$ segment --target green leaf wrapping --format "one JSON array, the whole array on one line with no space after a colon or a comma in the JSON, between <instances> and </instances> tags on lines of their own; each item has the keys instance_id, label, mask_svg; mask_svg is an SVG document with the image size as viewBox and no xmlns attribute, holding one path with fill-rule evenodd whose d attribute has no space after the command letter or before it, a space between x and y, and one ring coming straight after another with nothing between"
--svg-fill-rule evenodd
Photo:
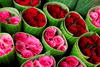
<instances>
[{"instance_id":1,"label":"green leaf wrapping","mask_svg":"<svg viewBox=\"0 0 100 67\"><path fill-rule=\"evenodd\" d=\"M61 23L64 19L65 18L57 19L53 18L48 12L47 9L47 5L51 5L55 4L60 5L62 9L64 9L68 12L69 12L69 8L65 5L63 3L57 2L49 2L45 4L43 8L43 10L47 17L48 21L48 25L51 26L58 26L59 27Z\"/></svg>"},{"instance_id":2,"label":"green leaf wrapping","mask_svg":"<svg viewBox=\"0 0 100 67\"><path fill-rule=\"evenodd\" d=\"M81 14L81 15L85 17L87 13L90 8L95 6L100 5L100 0L78 0L78 2L76 6L75 11L76 11Z\"/></svg>"},{"instance_id":3,"label":"green leaf wrapping","mask_svg":"<svg viewBox=\"0 0 100 67\"><path fill-rule=\"evenodd\" d=\"M7 11L11 14L13 14L15 16L19 17L21 21L20 21L18 25L8 24L0 22L1 24L2 31L12 34L16 34L14 33L22 31L21 30L21 25L22 21L21 16L18 11L17 9L9 7L4 7L6 8L2 8L1 7L0 12Z\"/></svg>"},{"instance_id":4,"label":"green leaf wrapping","mask_svg":"<svg viewBox=\"0 0 100 67\"><path fill-rule=\"evenodd\" d=\"M81 63L79 64L83 65L84 67L88 67L81 61L82 60L77 57L78 56L71 55L69 56L68 57L74 57ZM59 66L61 62L66 60L67 57L66 57L64 57L61 59L60 60L57 64L57 67L59 67Z\"/></svg>"},{"instance_id":5,"label":"green leaf wrapping","mask_svg":"<svg viewBox=\"0 0 100 67\"><path fill-rule=\"evenodd\" d=\"M65 25L65 18L64 20L61 24L60 28L62 32L67 39L69 44L71 45L69 46L73 46L76 40L80 38L78 37L74 37L73 34L68 31ZM77 12L73 11L70 11L66 16L66 18L69 14L74 12L75 13L79 15L81 19L82 18L84 20L81 16L81 14L80 16ZM86 29L88 32L88 28L86 24Z\"/></svg>"},{"instance_id":6,"label":"green leaf wrapping","mask_svg":"<svg viewBox=\"0 0 100 67\"><path fill-rule=\"evenodd\" d=\"M88 12L85 20L88 27L90 31L95 32L99 34L100 34L100 28L99 28L95 26L91 23L92 20L89 15L89 12L94 11L97 7L97 9L100 8L100 6L96 6L96 7L91 8Z\"/></svg>"},{"instance_id":7,"label":"green leaf wrapping","mask_svg":"<svg viewBox=\"0 0 100 67\"><path fill-rule=\"evenodd\" d=\"M0 0L0 3L2 7L13 7L13 0Z\"/></svg>"},{"instance_id":8,"label":"green leaf wrapping","mask_svg":"<svg viewBox=\"0 0 100 67\"><path fill-rule=\"evenodd\" d=\"M9 53L3 56L0 56L0 67L14 67L16 65L15 54L15 50L14 41L13 44L13 50ZM10 34L6 33L0 33L0 38L4 35L5 35L9 36L12 40L13 42L12 36L11 38Z\"/></svg>"},{"instance_id":9,"label":"green leaf wrapping","mask_svg":"<svg viewBox=\"0 0 100 67\"><path fill-rule=\"evenodd\" d=\"M23 58L22 55L19 54L16 49L16 55L17 55L18 63L20 66L22 63L30 59L33 58L32 56L31 58ZM33 36L27 33L24 34L27 34L27 36ZM42 44L40 44L42 46L42 50L43 50L43 47ZM24 33L24 32L18 32L18 33ZM16 35L17 33L15 35L13 35L13 39L15 35ZM42 51L39 53L40 54ZM33 37L34 37L34 36ZM35 56L34 57L35 57Z\"/></svg>"},{"instance_id":10,"label":"green leaf wrapping","mask_svg":"<svg viewBox=\"0 0 100 67\"><path fill-rule=\"evenodd\" d=\"M58 1L59 2L63 3L67 6L72 10L74 10L76 4L78 0L46 0L46 2Z\"/></svg>"},{"instance_id":11,"label":"green leaf wrapping","mask_svg":"<svg viewBox=\"0 0 100 67\"><path fill-rule=\"evenodd\" d=\"M49 26L51 27L46 28L43 33L42 36L42 41L44 48L44 50L45 52L50 51L50 55L54 56L56 58L60 58L66 53L67 49L64 51L60 51L49 46L46 42L44 38L44 34L47 29L49 28L53 28L57 29L57 35L59 35L63 37L65 41L65 44L67 47L68 48L67 40L66 39L62 32L61 32L59 28L58 30L58 28L54 26Z\"/></svg>"},{"instance_id":12,"label":"green leaf wrapping","mask_svg":"<svg viewBox=\"0 0 100 67\"><path fill-rule=\"evenodd\" d=\"M23 26L24 32L29 33L37 37L41 37L42 35L43 30L45 29L46 25L42 27L33 27L27 24L23 18ZM46 22L47 25L47 20L46 16L43 11L37 8L34 9L36 9L45 16ZM22 12L22 16L27 9L30 9L28 8L26 9L25 8Z\"/></svg>"},{"instance_id":13,"label":"green leaf wrapping","mask_svg":"<svg viewBox=\"0 0 100 67\"><path fill-rule=\"evenodd\" d=\"M44 56L51 56L54 60L54 67L56 67L56 62L53 56L49 55L42 54L40 55L34 56L34 57L28 60L29 62L29 60L33 60L33 61L37 59L38 61L39 59L40 58ZM28 61L24 62L21 66L21 67L25 67L24 66L27 62Z\"/></svg>"},{"instance_id":14,"label":"green leaf wrapping","mask_svg":"<svg viewBox=\"0 0 100 67\"><path fill-rule=\"evenodd\" d=\"M14 7L20 11L21 11L27 8L28 8L33 6L26 6L18 4L13 0L14 6ZM41 6L41 0L40 0L39 4L36 6L34 7L40 8Z\"/></svg>"},{"instance_id":15,"label":"green leaf wrapping","mask_svg":"<svg viewBox=\"0 0 100 67\"><path fill-rule=\"evenodd\" d=\"M87 60L89 57L82 54L82 53L78 45L78 42L81 37L88 37L92 35L97 35L98 37L100 36L96 33L92 32L87 32L89 33L86 33L81 36L80 37L75 43L73 46L72 50L70 54L73 55L74 55L81 59L88 67L92 67L96 66L96 65L89 62Z\"/></svg>"}]
</instances>

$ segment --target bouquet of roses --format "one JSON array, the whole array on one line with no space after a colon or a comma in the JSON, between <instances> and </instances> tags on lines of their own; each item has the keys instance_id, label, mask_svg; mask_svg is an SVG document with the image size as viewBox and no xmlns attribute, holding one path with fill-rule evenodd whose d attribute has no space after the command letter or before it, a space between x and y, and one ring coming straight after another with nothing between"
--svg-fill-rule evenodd
<instances>
[{"instance_id":1,"label":"bouquet of roses","mask_svg":"<svg viewBox=\"0 0 100 67\"><path fill-rule=\"evenodd\" d=\"M41 5L41 0L13 0L15 8L19 10L20 11L21 11L29 7L40 7Z\"/></svg>"},{"instance_id":2,"label":"bouquet of roses","mask_svg":"<svg viewBox=\"0 0 100 67\"><path fill-rule=\"evenodd\" d=\"M40 41L38 41L40 40L31 35L26 33L18 32L20 33L16 33L14 37L14 39L16 42L15 41L15 46L17 51L16 51L19 64L20 66L21 64L22 63L27 60L41 53L43 48L43 47Z\"/></svg>"},{"instance_id":3,"label":"bouquet of roses","mask_svg":"<svg viewBox=\"0 0 100 67\"><path fill-rule=\"evenodd\" d=\"M69 8L65 5L63 3L57 2L49 2L45 4L43 8L43 10L47 17L48 21L48 25L51 26L60 26L61 22L62 22L69 11Z\"/></svg>"},{"instance_id":4,"label":"bouquet of roses","mask_svg":"<svg viewBox=\"0 0 100 67\"><path fill-rule=\"evenodd\" d=\"M64 57L57 63L57 67L87 67L78 57L74 56L67 56L69 57Z\"/></svg>"},{"instance_id":5,"label":"bouquet of roses","mask_svg":"<svg viewBox=\"0 0 100 67\"><path fill-rule=\"evenodd\" d=\"M15 34L17 32L21 31L21 17L18 11L14 8L8 7L4 7L6 8L1 8L0 11L0 20L2 31L7 32L11 34Z\"/></svg>"},{"instance_id":6,"label":"bouquet of roses","mask_svg":"<svg viewBox=\"0 0 100 67\"><path fill-rule=\"evenodd\" d=\"M86 25L84 20L83 19L77 12L72 11L70 12L69 12L64 20L65 21L61 24L60 28L61 30L64 34L68 41L70 45L73 45L76 40L83 34L88 32L88 29Z\"/></svg>"},{"instance_id":7,"label":"bouquet of roses","mask_svg":"<svg viewBox=\"0 0 100 67\"><path fill-rule=\"evenodd\" d=\"M81 59L87 66L92 67L97 66L100 62L100 50L99 52L100 46L100 39L98 35L98 34L92 32L88 32L88 33L83 34L75 43L72 49L71 54L71 55L75 55Z\"/></svg>"},{"instance_id":8,"label":"bouquet of roses","mask_svg":"<svg viewBox=\"0 0 100 67\"><path fill-rule=\"evenodd\" d=\"M47 20L45 15L40 9L34 8L28 8L24 10L23 9L22 16L23 16L23 20L24 24L23 23L24 27L23 25L24 29L24 33L25 32L29 33L38 37L41 36L42 33L46 26Z\"/></svg>"},{"instance_id":9,"label":"bouquet of roses","mask_svg":"<svg viewBox=\"0 0 100 67\"><path fill-rule=\"evenodd\" d=\"M7 33L0 33L0 67L4 66L5 67L7 66L12 67L15 65L15 49L12 37Z\"/></svg>"},{"instance_id":10,"label":"bouquet of roses","mask_svg":"<svg viewBox=\"0 0 100 67\"><path fill-rule=\"evenodd\" d=\"M50 51L50 54L56 58L59 58L63 56L67 50L68 47L67 42L64 36L60 30L56 27L52 26L51 26L47 28L46 28L43 33L42 36L42 42L44 46L44 51L47 52L45 51Z\"/></svg>"},{"instance_id":11,"label":"bouquet of roses","mask_svg":"<svg viewBox=\"0 0 100 67\"><path fill-rule=\"evenodd\" d=\"M85 20L88 27L90 31L96 32L96 33L100 34L100 6L96 6L96 7L91 8L88 12Z\"/></svg>"}]
</instances>

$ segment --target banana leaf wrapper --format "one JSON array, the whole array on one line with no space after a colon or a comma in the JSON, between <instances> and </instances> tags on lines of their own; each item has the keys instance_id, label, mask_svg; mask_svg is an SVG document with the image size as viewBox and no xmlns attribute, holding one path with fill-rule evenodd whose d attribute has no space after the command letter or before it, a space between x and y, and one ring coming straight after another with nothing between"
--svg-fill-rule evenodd
<instances>
[{"instance_id":1,"label":"banana leaf wrapper","mask_svg":"<svg viewBox=\"0 0 100 67\"><path fill-rule=\"evenodd\" d=\"M0 0L0 3L2 7L13 7L13 0Z\"/></svg>"}]
</instances>

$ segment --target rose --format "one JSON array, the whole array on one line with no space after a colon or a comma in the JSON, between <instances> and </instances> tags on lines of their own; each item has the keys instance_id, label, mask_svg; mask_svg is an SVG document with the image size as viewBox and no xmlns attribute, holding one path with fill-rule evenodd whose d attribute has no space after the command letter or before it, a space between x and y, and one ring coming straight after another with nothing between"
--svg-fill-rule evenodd
<instances>
[{"instance_id":1,"label":"rose","mask_svg":"<svg viewBox=\"0 0 100 67\"><path fill-rule=\"evenodd\" d=\"M48 56L44 56L39 59L39 63L45 67L53 67L54 65L54 61L52 57Z\"/></svg>"},{"instance_id":2,"label":"rose","mask_svg":"<svg viewBox=\"0 0 100 67\"><path fill-rule=\"evenodd\" d=\"M70 13L70 17L71 17L75 20L79 18L79 15L75 13Z\"/></svg>"},{"instance_id":3,"label":"rose","mask_svg":"<svg viewBox=\"0 0 100 67\"><path fill-rule=\"evenodd\" d=\"M37 21L37 23L38 27L42 27L46 25L46 22Z\"/></svg>"},{"instance_id":4,"label":"rose","mask_svg":"<svg viewBox=\"0 0 100 67\"><path fill-rule=\"evenodd\" d=\"M18 52L21 52L26 49L26 48L25 44L21 41L17 41L16 44L16 48Z\"/></svg>"},{"instance_id":5,"label":"rose","mask_svg":"<svg viewBox=\"0 0 100 67\"><path fill-rule=\"evenodd\" d=\"M25 67L33 67L33 65L32 61L28 61L24 66Z\"/></svg>"},{"instance_id":6,"label":"rose","mask_svg":"<svg viewBox=\"0 0 100 67\"><path fill-rule=\"evenodd\" d=\"M18 4L27 6L30 2L30 0L15 0Z\"/></svg>"},{"instance_id":7,"label":"rose","mask_svg":"<svg viewBox=\"0 0 100 67\"><path fill-rule=\"evenodd\" d=\"M68 26L68 31L72 33L73 34L77 34L75 33L79 30L74 26Z\"/></svg>"},{"instance_id":8,"label":"rose","mask_svg":"<svg viewBox=\"0 0 100 67\"><path fill-rule=\"evenodd\" d=\"M6 48L8 45L1 40L0 41L0 49L3 49L1 50L6 49Z\"/></svg>"},{"instance_id":9,"label":"rose","mask_svg":"<svg viewBox=\"0 0 100 67\"><path fill-rule=\"evenodd\" d=\"M97 45L100 44L100 38L99 38L96 43Z\"/></svg>"},{"instance_id":10,"label":"rose","mask_svg":"<svg viewBox=\"0 0 100 67\"><path fill-rule=\"evenodd\" d=\"M38 60L35 60L33 63L33 67L44 67L44 66L40 64Z\"/></svg>"},{"instance_id":11,"label":"rose","mask_svg":"<svg viewBox=\"0 0 100 67\"><path fill-rule=\"evenodd\" d=\"M96 51L98 57L100 57L100 45L98 46L97 46L95 51Z\"/></svg>"},{"instance_id":12,"label":"rose","mask_svg":"<svg viewBox=\"0 0 100 67\"><path fill-rule=\"evenodd\" d=\"M15 16L14 16L10 19L9 23L11 24L18 25L20 21L20 18Z\"/></svg>"},{"instance_id":13,"label":"rose","mask_svg":"<svg viewBox=\"0 0 100 67\"><path fill-rule=\"evenodd\" d=\"M8 11L4 11L0 13L0 17L4 19L5 20L10 17L10 15Z\"/></svg>"},{"instance_id":14,"label":"rose","mask_svg":"<svg viewBox=\"0 0 100 67\"><path fill-rule=\"evenodd\" d=\"M80 48L86 48L88 44L88 38L86 37L81 37L79 40L79 44Z\"/></svg>"},{"instance_id":15,"label":"rose","mask_svg":"<svg viewBox=\"0 0 100 67\"><path fill-rule=\"evenodd\" d=\"M5 23L7 24L8 22L1 17L0 18L0 22Z\"/></svg>"},{"instance_id":16,"label":"rose","mask_svg":"<svg viewBox=\"0 0 100 67\"><path fill-rule=\"evenodd\" d=\"M0 56L3 56L4 54L4 52L1 48L0 50Z\"/></svg>"},{"instance_id":17,"label":"rose","mask_svg":"<svg viewBox=\"0 0 100 67\"><path fill-rule=\"evenodd\" d=\"M95 56L97 56L96 52L97 54L96 49L96 47L95 47L91 49L91 53Z\"/></svg>"},{"instance_id":18,"label":"rose","mask_svg":"<svg viewBox=\"0 0 100 67\"><path fill-rule=\"evenodd\" d=\"M76 58L72 57L67 57L66 60L67 65L70 67L76 66L80 63L79 62Z\"/></svg>"},{"instance_id":19,"label":"rose","mask_svg":"<svg viewBox=\"0 0 100 67\"><path fill-rule=\"evenodd\" d=\"M67 47L66 45L60 45L57 49L57 50L64 51L68 48Z\"/></svg>"},{"instance_id":20,"label":"rose","mask_svg":"<svg viewBox=\"0 0 100 67\"><path fill-rule=\"evenodd\" d=\"M16 41L21 40L19 41L25 42L27 38L27 35L24 33L17 33L14 37L14 38Z\"/></svg>"},{"instance_id":21,"label":"rose","mask_svg":"<svg viewBox=\"0 0 100 67\"><path fill-rule=\"evenodd\" d=\"M50 47L54 48L54 47L57 45L53 43L53 40L45 39L45 40Z\"/></svg>"},{"instance_id":22,"label":"rose","mask_svg":"<svg viewBox=\"0 0 100 67\"><path fill-rule=\"evenodd\" d=\"M65 24L68 26L74 23L74 22L73 18L66 18L65 20Z\"/></svg>"},{"instance_id":23,"label":"rose","mask_svg":"<svg viewBox=\"0 0 100 67\"><path fill-rule=\"evenodd\" d=\"M97 15L100 15L100 7L98 10L96 7L95 12L99 14Z\"/></svg>"},{"instance_id":24,"label":"rose","mask_svg":"<svg viewBox=\"0 0 100 67\"><path fill-rule=\"evenodd\" d=\"M61 10L64 14L64 16L66 16L68 12L66 10L62 9Z\"/></svg>"},{"instance_id":25,"label":"rose","mask_svg":"<svg viewBox=\"0 0 100 67\"><path fill-rule=\"evenodd\" d=\"M97 20L98 18L98 14L95 12L89 12L89 16L94 20Z\"/></svg>"},{"instance_id":26,"label":"rose","mask_svg":"<svg viewBox=\"0 0 100 67\"><path fill-rule=\"evenodd\" d=\"M25 58L30 58L34 56L31 51L27 50L23 50L21 53L22 57Z\"/></svg>"},{"instance_id":27,"label":"rose","mask_svg":"<svg viewBox=\"0 0 100 67\"><path fill-rule=\"evenodd\" d=\"M7 35L3 35L1 38L1 40L5 42L6 44L11 45L13 44L13 42L11 38Z\"/></svg>"},{"instance_id":28,"label":"rose","mask_svg":"<svg viewBox=\"0 0 100 67\"><path fill-rule=\"evenodd\" d=\"M75 20L76 22L76 27L81 27L85 28L86 26L84 20L80 18L81 19L77 19Z\"/></svg>"},{"instance_id":29,"label":"rose","mask_svg":"<svg viewBox=\"0 0 100 67\"><path fill-rule=\"evenodd\" d=\"M13 47L9 47L5 49L4 52L6 54L10 53L12 51Z\"/></svg>"},{"instance_id":30,"label":"rose","mask_svg":"<svg viewBox=\"0 0 100 67\"><path fill-rule=\"evenodd\" d=\"M90 57L92 54L89 48L85 48L87 49L82 49L82 53L87 56Z\"/></svg>"},{"instance_id":31,"label":"rose","mask_svg":"<svg viewBox=\"0 0 100 67\"><path fill-rule=\"evenodd\" d=\"M85 67L83 65L79 65L78 67Z\"/></svg>"},{"instance_id":32,"label":"rose","mask_svg":"<svg viewBox=\"0 0 100 67\"><path fill-rule=\"evenodd\" d=\"M96 20L92 20L91 23L95 26L99 28L100 28L100 22L99 24L100 20L99 18L96 22Z\"/></svg>"},{"instance_id":33,"label":"rose","mask_svg":"<svg viewBox=\"0 0 100 67\"><path fill-rule=\"evenodd\" d=\"M57 13L57 18L64 18L65 17L63 11L61 11L58 15Z\"/></svg>"},{"instance_id":34,"label":"rose","mask_svg":"<svg viewBox=\"0 0 100 67\"><path fill-rule=\"evenodd\" d=\"M46 31L45 35L44 36L49 39L52 39L55 35L57 31L55 28L48 28Z\"/></svg>"},{"instance_id":35,"label":"rose","mask_svg":"<svg viewBox=\"0 0 100 67\"><path fill-rule=\"evenodd\" d=\"M59 67L69 67L65 61L63 61L61 62Z\"/></svg>"},{"instance_id":36,"label":"rose","mask_svg":"<svg viewBox=\"0 0 100 67\"><path fill-rule=\"evenodd\" d=\"M39 0L33 0L32 4L29 4L29 6L33 6L33 7L37 5L38 3L39 5Z\"/></svg>"},{"instance_id":37,"label":"rose","mask_svg":"<svg viewBox=\"0 0 100 67\"><path fill-rule=\"evenodd\" d=\"M56 44L56 48L60 46L60 45L64 45L65 42L63 38L59 35L58 35L54 37L53 40L54 44Z\"/></svg>"}]
</instances>

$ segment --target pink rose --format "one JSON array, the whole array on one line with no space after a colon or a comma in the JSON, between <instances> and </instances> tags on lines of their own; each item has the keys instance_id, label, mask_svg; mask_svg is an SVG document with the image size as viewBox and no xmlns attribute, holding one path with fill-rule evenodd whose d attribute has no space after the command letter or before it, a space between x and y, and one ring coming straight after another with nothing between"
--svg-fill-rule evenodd
<instances>
[{"instance_id":1,"label":"pink rose","mask_svg":"<svg viewBox=\"0 0 100 67\"><path fill-rule=\"evenodd\" d=\"M48 56L43 56L45 57L41 57L39 60L40 64L44 66L45 67L53 67L54 66L54 62L53 58Z\"/></svg>"},{"instance_id":2,"label":"pink rose","mask_svg":"<svg viewBox=\"0 0 100 67\"><path fill-rule=\"evenodd\" d=\"M0 17L1 17L5 20L10 17L10 15L8 11L5 11L0 13Z\"/></svg>"},{"instance_id":3,"label":"pink rose","mask_svg":"<svg viewBox=\"0 0 100 67\"><path fill-rule=\"evenodd\" d=\"M0 41L0 49L3 49L1 50L6 49L6 48L8 45L1 40Z\"/></svg>"},{"instance_id":4,"label":"pink rose","mask_svg":"<svg viewBox=\"0 0 100 67\"><path fill-rule=\"evenodd\" d=\"M1 17L0 18L0 22L5 23L7 24L8 22Z\"/></svg>"},{"instance_id":5,"label":"pink rose","mask_svg":"<svg viewBox=\"0 0 100 67\"><path fill-rule=\"evenodd\" d=\"M67 47L66 45L60 45L57 49L57 50L64 51L68 48Z\"/></svg>"},{"instance_id":6,"label":"pink rose","mask_svg":"<svg viewBox=\"0 0 100 67\"><path fill-rule=\"evenodd\" d=\"M63 61L61 62L59 67L69 67L65 61Z\"/></svg>"},{"instance_id":7,"label":"pink rose","mask_svg":"<svg viewBox=\"0 0 100 67\"><path fill-rule=\"evenodd\" d=\"M1 48L0 50L0 56L3 56L4 54L4 52Z\"/></svg>"},{"instance_id":8,"label":"pink rose","mask_svg":"<svg viewBox=\"0 0 100 67\"><path fill-rule=\"evenodd\" d=\"M58 35L53 38L53 42L56 44L56 48L60 46L60 45L64 45L65 42L63 38L59 35Z\"/></svg>"},{"instance_id":9,"label":"pink rose","mask_svg":"<svg viewBox=\"0 0 100 67\"><path fill-rule=\"evenodd\" d=\"M39 46L40 46L41 43L40 43L39 39L35 39L34 45Z\"/></svg>"},{"instance_id":10,"label":"pink rose","mask_svg":"<svg viewBox=\"0 0 100 67\"><path fill-rule=\"evenodd\" d=\"M55 35L57 30L54 28L48 28L46 31L46 32L44 36L49 39L52 39Z\"/></svg>"},{"instance_id":11,"label":"pink rose","mask_svg":"<svg viewBox=\"0 0 100 67\"><path fill-rule=\"evenodd\" d=\"M16 44L16 48L18 52L21 52L26 49L25 43L24 43L21 41L17 41Z\"/></svg>"},{"instance_id":12,"label":"pink rose","mask_svg":"<svg viewBox=\"0 0 100 67\"><path fill-rule=\"evenodd\" d=\"M99 18L96 22L96 20L92 20L91 23L95 26L99 28L100 28L100 20Z\"/></svg>"},{"instance_id":13,"label":"pink rose","mask_svg":"<svg viewBox=\"0 0 100 67\"><path fill-rule=\"evenodd\" d=\"M20 21L20 18L15 16L14 16L10 19L9 23L11 24L18 25Z\"/></svg>"},{"instance_id":14,"label":"pink rose","mask_svg":"<svg viewBox=\"0 0 100 67\"><path fill-rule=\"evenodd\" d=\"M11 52L13 48L11 47L9 47L5 49L4 52L6 54L10 53Z\"/></svg>"},{"instance_id":15,"label":"pink rose","mask_svg":"<svg viewBox=\"0 0 100 67\"><path fill-rule=\"evenodd\" d=\"M89 12L89 16L94 20L97 20L98 18L98 14L95 12Z\"/></svg>"},{"instance_id":16,"label":"pink rose","mask_svg":"<svg viewBox=\"0 0 100 67\"><path fill-rule=\"evenodd\" d=\"M44 67L44 66L40 64L38 60L35 60L33 63L33 67Z\"/></svg>"},{"instance_id":17,"label":"pink rose","mask_svg":"<svg viewBox=\"0 0 100 67\"><path fill-rule=\"evenodd\" d=\"M23 50L21 53L23 58L30 58L34 56L31 51L27 50Z\"/></svg>"},{"instance_id":18,"label":"pink rose","mask_svg":"<svg viewBox=\"0 0 100 67\"><path fill-rule=\"evenodd\" d=\"M21 40L19 41L25 42L27 38L27 35L24 33L17 33L14 38L16 41Z\"/></svg>"},{"instance_id":19,"label":"pink rose","mask_svg":"<svg viewBox=\"0 0 100 67\"><path fill-rule=\"evenodd\" d=\"M25 67L33 67L33 62L31 60L27 62L24 66Z\"/></svg>"},{"instance_id":20,"label":"pink rose","mask_svg":"<svg viewBox=\"0 0 100 67\"><path fill-rule=\"evenodd\" d=\"M85 67L83 65L79 65L78 67Z\"/></svg>"},{"instance_id":21,"label":"pink rose","mask_svg":"<svg viewBox=\"0 0 100 67\"><path fill-rule=\"evenodd\" d=\"M6 44L11 45L13 44L13 42L11 38L7 35L3 35L1 38L1 40L5 42Z\"/></svg>"},{"instance_id":22,"label":"pink rose","mask_svg":"<svg viewBox=\"0 0 100 67\"><path fill-rule=\"evenodd\" d=\"M97 15L100 15L100 7L99 9L95 9L95 12L99 14Z\"/></svg>"},{"instance_id":23,"label":"pink rose","mask_svg":"<svg viewBox=\"0 0 100 67\"><path fill-rule=\"evenodd\" d=\"M75 67L79 64L79 62L76 58L72 57L67 57L66 60L67 65L70 67L76 66Z\"/></svg>"}]
</instances>

